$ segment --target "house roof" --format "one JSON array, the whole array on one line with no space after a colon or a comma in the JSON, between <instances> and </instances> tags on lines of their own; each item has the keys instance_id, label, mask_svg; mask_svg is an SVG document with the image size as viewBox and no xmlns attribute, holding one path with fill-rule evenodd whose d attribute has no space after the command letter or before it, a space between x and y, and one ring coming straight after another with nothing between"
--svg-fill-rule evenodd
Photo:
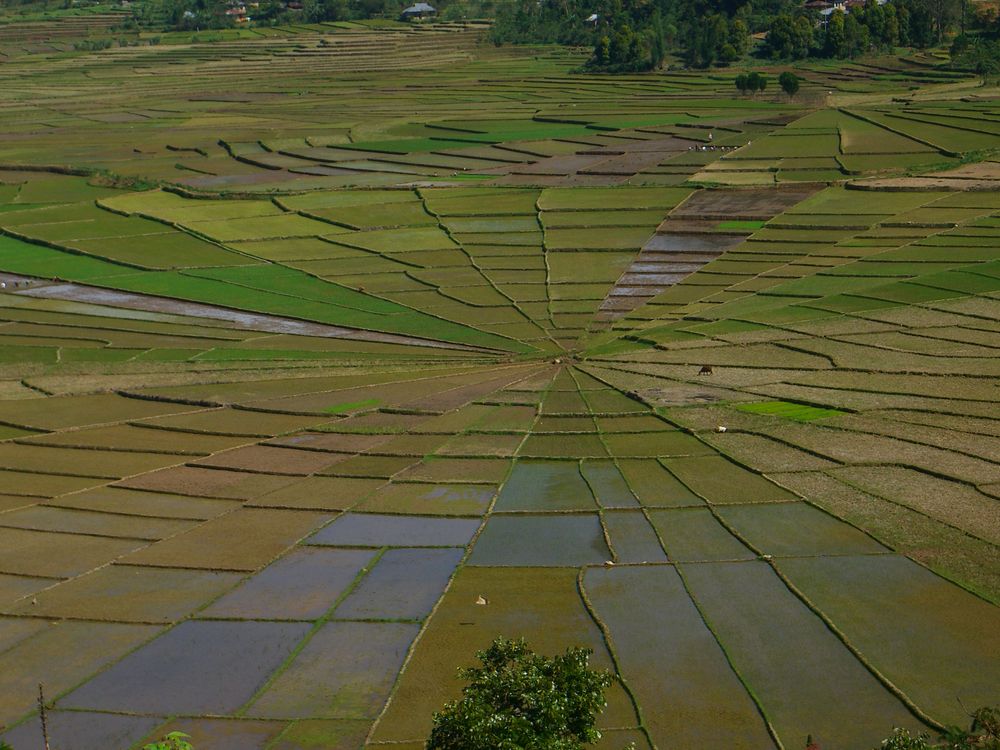
<instances>
[{"instance_id":1,"label":"house roof","mask_svg":"<svg viewBox=\"0 0 1000 750\"><path fill-rule=\"evenodd\" d=\"M418 2L401 11L403 14L426 13L436 12L436 8L425 2Z\"/></svg>"}]
</instances>

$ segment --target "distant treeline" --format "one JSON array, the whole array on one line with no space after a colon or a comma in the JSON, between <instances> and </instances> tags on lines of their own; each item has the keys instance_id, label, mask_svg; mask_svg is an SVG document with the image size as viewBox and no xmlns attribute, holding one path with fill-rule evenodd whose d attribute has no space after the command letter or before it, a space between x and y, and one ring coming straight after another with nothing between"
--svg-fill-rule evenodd
<instances>
[{"instance_id":1,"label":"distant treeline","mask_svg":"<svg viewBox=\"0 0 1000 750\"><path fill-rule=\"evenodd\" d=\"M839 9L833 11L821 26L817 26L813 17L804 13L781 13L770 23L763 52L770 58L790 60L811 57L850 58L873 52L888 51L897 46L928 47L940 41L946 28L944 18L938 23L928 0L893 0L881 5L871 1L851 8L847 13Z\"/></svg>"},{"instance_id":2,"label":"distant treeline","mask_svg":"<svg viewBox=\"0 0 1000 750\"><path fill-rule=\"evenodd\" d=\"M397 17L401 10L416 0L299 0L292 9L285 0L260 0L257 7L246 7L253 25L265 25L287 23L310 23ZM225 12L231 7L228 0L139 0L133 4L142 25L184 31L228 28L234 26L234 19ZM495 10L492 0L439 0L432 3L444 20L457 20L462 18L491 16Z\"/></svg>"},{"instance_id":3,"label":"distant treeline","mask_svg":"<svg viewBox=\"0 0 1000 750\"><path fill-rule=\"evenodd\" d=\"M594 47L589 69L619 72L647 70L661 66L668 53L677 53L686 65L699 68L735 63L749 53L753 34L764 34L766 41L755 52L769 59L793 60L809 57L849 58L902 46L925 48L942 42L946 33L973 20L967 0L893 0L881 5L873 0L853 6L847 13L838 9L825 18L814 9L805 8L802 0L509 0L499 8L493 34L496 43L555 43Z\"/></svg>"},{"instance_id":4,"label":"distant treeline","mask_svg":"<svg viewBox=\"0 0 1000 750\"><path fill-rule=\"evenodd\" d=\"M169 30L194 31L206 29L223 29L234 25L234 19L225 12L231 7L226 0L145 0L139 8L139 14L146 25L155 26L161 25ZM296 21L303 22L337 21L355 17L367 17L376 10L373 6L384 6L387 0L301 0L302 8L293 12ZM258 7L248 9L253 22L261 24L290 20L292 15L285 3L278 0L260 0Z\"/></svg>"}]
</instances>

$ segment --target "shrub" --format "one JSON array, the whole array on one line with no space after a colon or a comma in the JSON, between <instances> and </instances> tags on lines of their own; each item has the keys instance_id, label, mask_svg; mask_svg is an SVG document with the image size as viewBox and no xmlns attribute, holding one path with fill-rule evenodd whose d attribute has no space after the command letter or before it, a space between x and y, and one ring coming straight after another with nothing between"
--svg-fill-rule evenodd
<instances>
[{"instance_id":1,"label":"shrub","mask_svg":"<svg viewBox=\"0 0 1000 750\"><path fill-rule=\"evenodd\" d=\"M955 727L949 727L942 736L943 747L949 750L1000 750L1000 707L984 707L975 711L971 717L972 721L969 729L965 730Z\"/></svg>"},{"instance_id":2,"label":"shrub","mask_svg":"<svg viewBox=\"0 0 1000 750\"><path fill-rule=\"evenodd\" d=\"M896 728L890 737L882 741L878 750L930 750L931 746L929 743L927 734L923 733L913 736L908 730L900 728Z\"/></svg>"},{"instance_id":3,"label":"shrub","mask_svg":"<svg viewBox=\"0 0 1000 750\"><path fill-rule=\"evenodd\" d=\"M522 639L514 641L498 637L488 649L476 653L483 666L459 670L459 675L469 682L460 700L450 702L433 717L434 726L426 746L427 750L492 750L517 747L521 750L582 750L584 744L599 740L600 734L595 727L596 716L606 705L604 691L613 682L611 673L589 669L590 649L570 648L564 654L549 658L534 653Z\"/></svg>"},{"instance_id":4,"label":"shrub","mask_svg":"<svg viewBox=\"0 0 1000 750\"><path fill-rule=\"evenodd\" d=\"M894 729L892 735L883 741L876 750L1000 750L1000 707L984 707L975 711L971 716L972 721L969 730L949 726L936 742L931 742L927 733L921 733L915 736L905 729L898 728Z\"/></svg>"}]
</instances>

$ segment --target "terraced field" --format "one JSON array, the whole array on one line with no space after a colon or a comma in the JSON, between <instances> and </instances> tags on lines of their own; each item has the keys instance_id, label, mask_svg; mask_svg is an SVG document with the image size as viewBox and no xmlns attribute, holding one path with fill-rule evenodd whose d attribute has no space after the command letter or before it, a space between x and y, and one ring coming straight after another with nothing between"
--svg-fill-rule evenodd
<instances>
[{"instance_id":1,"label":"terraced field","mask_svg":"<svg viewBox=\"0 0 1000 750\"><path fill-rule=\"evenodd\" d=\"M1000 412L996 409L1000 339L1000 190L960 190L966 177L925 175L923 167L991 170L1000 113L995 92L919 57L806 69L799 99L736 97L730 71L607 78L572 74L583 55L558 49L480 47L475 24L416 27L300 27L273 36L67 54L21 47L0 73L0 338L0 737L18 750L41 747L35 695L44 683L54 746L82 750L137 747L176 728L190 733L198 749L421 749L434 712L461 692L454 673L497 635L522 636L545 654L589 645L595 665L614 670L598 748L798 748L810 733L825 748L868 750L896 726L935 729L1000 696Z\"/></svg>"}]
</instances>

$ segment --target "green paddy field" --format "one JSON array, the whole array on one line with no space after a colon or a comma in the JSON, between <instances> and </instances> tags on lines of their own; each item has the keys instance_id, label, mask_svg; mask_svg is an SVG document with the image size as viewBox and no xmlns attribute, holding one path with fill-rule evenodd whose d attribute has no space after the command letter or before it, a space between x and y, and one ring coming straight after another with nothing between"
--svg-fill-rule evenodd
<instances>
[{"instance_id":1,"label":"green paddy field","mask_svg":"<svg viewBox=\"0 0 1000 750\"><path fill-rule=\"evenodd\" d=\"M576 75L585 51L485 45L480 24L324 24L87 52L5 28L0 33L0 639L0 737L18 750L41 748L36 699L43 682L58 750L127 750L179 729L201 750L418 750L437 711L461 691L455 672L498 635L522 636L544 654L583 644L616 676L602 717L600 750L799 749L810 734L827 750L870 750L896 726L929 730L965 722L968 711L1000 700L1000 94L927 54L799 67L801 94L737 96L733 70L624 76Z\"/></svg>"}]
</instances>

